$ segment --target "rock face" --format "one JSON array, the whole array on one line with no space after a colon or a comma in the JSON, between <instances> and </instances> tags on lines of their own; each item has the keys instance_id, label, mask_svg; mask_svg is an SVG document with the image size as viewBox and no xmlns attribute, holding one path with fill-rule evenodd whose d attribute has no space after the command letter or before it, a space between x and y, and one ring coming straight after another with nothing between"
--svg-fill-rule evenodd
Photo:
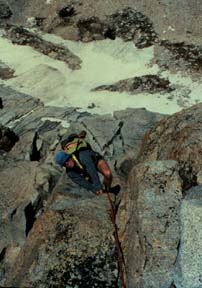
<instances>
[{"instance_id":1,"label":"rock face","mask_svg":"<svg viewBox=\"0 0 202 288\"><path fill-rule=\"evenodd\" d=\"M173 281L173 275L178 251L178 247L180 236L179 213L180 201L182 197L181 188L181 180L179 174L179 169L178 164L174 161L153 161L138 165L131 171L130 180L130 189L128 213L131 221L128 227L127 238L128 243L126 255L127 261L127 271L128 287L170 287Z\"/></svg>"},{"instance_id":2,"label":"rock face","mask_svg":"<svg viewBox=\"0 0 202 288\"><path fill-rule=\"evenodd\" d=\"M200 241L200 216L201 188L192 186L201 185L200 135L202 111L202 106L199 104L171 116L162 115L149 112L144 109L128 109L124 111L118 111L111 115L102 116L76 112L74 108L45 107L41 101L1 85L1 95L4 106L0 113L1 122L10 127L18 135L19 139L10 152L4 152L0 157L0 172L1 186L0 193L2 202L0 254L0 285L7 287L20 287L24 286L43 287L47 282L52 286L87 287L119 287L117 259L112 223L108 214L109 204L105 194L99 197L72 183L54 162L54 155L60 148L60 140L72 132L86 130L88 140L96 150L104 155L113 171L115 183L121 184L121 191L117 197L112 195L116 210L120 241L124 255L127 286L132 288L171 287L184 288L200 286L201 254L197 252L201 248ZM65 120L70 124L68 128L61 127ZM15 105L16 98L19 105Z\"/></svg>"},{"instance_id":3,"label":"rock face","mask_svg":"<svg viewBox=\"0 0 202 288\"><path fill-rule=\"evenodd\" d=\"M0 86L4 106L0 114L0 118L4 125L8 125L18 135L19 140L8 154L1 156L2 166L0 177L4 188L0 190L1 197L9 200L4 204L4 222L1 226L3 238L1 243L0 260L0 286L24 286L43 287L47 282L55 286L84 287L119 287L117 258L113 233L113 227L108 213L109 205L106 195L98 197L72 183L54 163L54 155L60 148L60 140L71 132L87 130L87 139L96 150L104 155L113 171L114 177L114 184L121 183L122 189L118 198L113 200L117 208L123 192L124 194L125 176L132 167L132 163L140 148L141 140L145 131L166 116L149 112L144 109L128 109L124 111L118 111L113 115L102 116L76 112L75 108L68 108L44 107L40 100L15 91L7 87ZM69 128L65 128L61 125L65 122L69 122ZM9 180L13 176L15 172L17 182ZM127 154L133 161L126 159ZM13 235L18 235L16 242ZM132 132L128 128L133 127ZM18 105L14 104L18 101Z\"/></svg>"},{"instance_id":4,"label":"rock face","mask_svg":"<svg viewBox=\"0 0 202 288\"><path fill-rule=\"evenodd\" d=\"M78 196L72 199L67 192L65 196L54 199L54 201L38 219L35 223L33 228L23 249L18 258L18 271L11 271L6 284L19 287L25 286L38 287L44 287L48 283L55 286L84 287L118 287L117 278L118 270L114 243L113 238L113 232L107 211L108 207L107 199L105 196L101 199L88 197L82 199Z\"/></svg>"},{"instance_id":5,"label":"rock face","mask_svg":"<svg viewBox=\"0 0 202 288\"><path fill-rule=\"evenodd\" d=\"M201 152L200 135L202 108L201 103L190 108L163 119L147 132L144 136L140 153L136 161L136 166L130 171L129 180L130 185L120 203L119 219L122 223L121 227L123 235L123 246L125 250L125 258L127 265L127 273L128 287L175 287L180 288L187 287L200 287L201 283L201 268L200 239L201 235L200 231L201 219L200 215L201 207L201 161L199 156ZM124 233L123 221L128 224Z\"/></svg>"},{"instance_id":6,"label":"rock face","mask_svg":"<svg viewBox=\"0 0 202 288\"><path fill-rule=\"evenodd\" d=\"M5 275L9 272L12 267L21 248L26 241L26 238L34 223L36 214L40 212L43 205L43 200L48 198L48 191L46 191L44 187L48 184L48 179L51 181L50 173L48 172L49 176L45 179L43 170L39 167L37 162L28 162L20 161L16 162L12 157L2 156L0 163L0 171L1 187L0 194L2 199L1 204L1 230L0 249L1 253L0 268L1 273L0 282L5 279ZM43 178L43 182L39 180Z\"/></svg>"},{"instance_id":7,"label":"rock face","mask_svg":"<svg viewBox=\"0 0 202 288\"><path fill-rule=\"evenodd\" d=\"M88 18L80 19L77 24L79 32L79 40L86 41L99 40L107 38L114 39L118 37L122 38L125 41L133 41L138 48L142 48L150 46L157 40L157 36L153 28L152 24L146 16L139 12L131 8L126 8L111 15L107 16L105 21L100 20L98 17L93 16Z\"/></svg>"},{"instance_id":8,"label":"rock face","mask_svg":"<svg viewBox=\"0 0 202 288\"><path fill-rule=\"evenodd\" d=\"M182 202L180 211L181 227L181 240L179 252L177 272L175 282L178 287L186 287L184 288L193 287L201 287L201 273L202 269L201 264L201 256L202 258L201 249L201 225L202 193L202 189L201 184L188 190L184 199Z\"/></svg>"}]
</instances>

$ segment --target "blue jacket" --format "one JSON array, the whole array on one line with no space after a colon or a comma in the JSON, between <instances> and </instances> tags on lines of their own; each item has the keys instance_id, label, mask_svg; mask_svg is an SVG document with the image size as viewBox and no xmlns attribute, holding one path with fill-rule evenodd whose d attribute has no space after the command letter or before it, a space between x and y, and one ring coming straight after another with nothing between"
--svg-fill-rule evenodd
<instances>
[{"instance_id":1,"label":"blue jacket","mask_svg":"<svg viewBox=\"0 0 202 288\"><path fill-rule=\"evenodd\" d=\"M102 189L102 185L100 181L97 168L97 164L100 159L102 159L102 156L96 152L92 150L81 150L76 153L76 156L79 161L84 168L84 170L80 168L76 164L72 169L66 168L66 172L69 177L70 177L72 181L85 188L95 193L98 190Z\"/></svg>"}]
</instances>

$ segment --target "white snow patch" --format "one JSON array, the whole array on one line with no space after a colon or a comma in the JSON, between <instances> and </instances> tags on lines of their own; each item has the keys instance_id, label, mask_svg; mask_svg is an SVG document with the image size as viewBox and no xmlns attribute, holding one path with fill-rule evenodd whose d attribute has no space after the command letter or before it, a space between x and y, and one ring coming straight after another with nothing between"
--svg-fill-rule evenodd
<instances>
[{"instance_id":1,"label":"white snow patch","mask_svg":"<svg viewBox=\"0 0 202 288\"><path fill-rule=\"evenodd\" d=\"M130 107L138 108L143 107L151 111L169 114L182 110L183 97L179 96L179 92L172 92L172 99L168 99L170 93L157 93L153 94L147 93L143 93L135 95L131 95L125 92L121 93L117 92L99 91L92 92L91 90L97 86L110 84L123 79L150 74L158 74L160 68L156 65L150 65L154 55L153 47L142 49L137 49L132 42L124 42L120 39L112 40L95 41L89 43L75 42L64 40L59 37L48 34L44 34L43 38L49 41L63 45L67 47L82 60L82 69L73 71L69 69L66 63L51 58L38 52L30 47L14 45L6 39L0 37L0 60L15 70L15 78L0 82L10 86L17 90L41 99L46 105L59 106L77 107L84 111L92 113L104 114ZM190 90L189 97L191 98L186 98L185 105L191 105L197 102L201 102L202 86L200 82L193 82L190 77L183 77L179 74L173 75L167 72L160 75L169 79L172 84L178 84ZM89 108L94 106L96 108Z\"/></svg>"}]
</instances>

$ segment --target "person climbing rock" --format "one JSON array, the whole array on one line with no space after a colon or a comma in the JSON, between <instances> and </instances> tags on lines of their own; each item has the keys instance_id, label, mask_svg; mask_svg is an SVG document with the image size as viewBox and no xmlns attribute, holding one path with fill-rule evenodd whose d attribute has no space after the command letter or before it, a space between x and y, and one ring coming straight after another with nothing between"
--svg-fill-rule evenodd
<instances>
[{"instance_id":1,"label":"person climbing rock","mask_svg":"<svg viewBox=\"0 0 202 288\"><path fill-rule=\"evenodd\" d=\"M55 159L57 164L61 166L66 168L66 174L70 177L72 181L85 188L93 192L97 195L101 195L105 191L109 191L111 187L112 179L112 173L110 168L104 158L98 153L93 150L88 142L87 143L84 139L86 135L85 131L82 131L79 135L75 134L72 134L66 139L61 142L61 146L63 150L57 153ZM104 177L103 184L102 186L99 176L100 172Z\"/></svg>"}]
</instances>

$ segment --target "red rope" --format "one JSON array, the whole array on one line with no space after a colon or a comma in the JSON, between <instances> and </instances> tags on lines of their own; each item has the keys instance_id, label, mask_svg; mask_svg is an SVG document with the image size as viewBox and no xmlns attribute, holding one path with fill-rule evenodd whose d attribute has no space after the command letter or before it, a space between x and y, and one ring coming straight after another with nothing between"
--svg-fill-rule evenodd
<instances>
[{"instance_id":1,"label":"red rope","mask_svg":"<svg viewBox=\"0 0 202 288\"><path fill-rule=\"evenodd\" d=\"M108 198L110 205L111 213L112 223L114 227L115 237L116 246L117 250L118 265L119 267L120 275L122 286L124 288L126 288L126 285L124 280L124 276L122 264L121 252L119 240L118 235L118 231L117 226L115 220L115 214L112 201L110 196L108 191L107 193Z\"/></svg>"}]
</instances>

